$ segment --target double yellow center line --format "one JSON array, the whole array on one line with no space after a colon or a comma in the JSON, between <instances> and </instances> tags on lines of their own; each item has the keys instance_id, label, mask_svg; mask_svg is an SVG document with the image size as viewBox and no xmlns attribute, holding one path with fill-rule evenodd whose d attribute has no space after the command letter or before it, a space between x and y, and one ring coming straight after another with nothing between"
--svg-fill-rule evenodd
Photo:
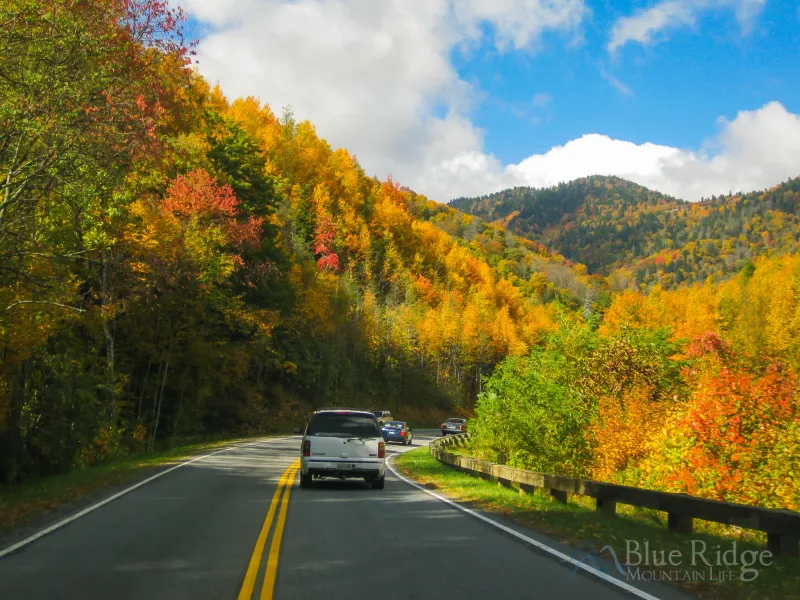
<instances>
[{"instance_id":1,"label":"double yellow center line","mask_svg":"<svg viewBox=\"0 0 800 600\"><path fill-rule=\"evenodd\" d=\"M269 551L265 573L260 596L260 600L271 600L273 596L281 542L288 509L289 499L296 474L300 467L300 461L296 460L287 469L281 477L273 497L264 523L257 539L255 547L249 563L243 584L238 596L238 600L251 600L260 568L263 552L275 514L280 503L280 508Z\"/></svg>"}]
</instances>

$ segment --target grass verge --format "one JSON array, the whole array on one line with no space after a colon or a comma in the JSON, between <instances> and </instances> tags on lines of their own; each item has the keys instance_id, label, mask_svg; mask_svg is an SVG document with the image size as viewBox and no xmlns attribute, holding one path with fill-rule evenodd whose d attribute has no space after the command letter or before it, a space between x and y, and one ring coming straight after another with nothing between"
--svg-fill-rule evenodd
<instances>
[{"instance_id":1,"label":"grass verge","mask_svg":"<svg viewBox=\"0 0 800 600\"><path fill-rule=\"evenodd\" d=\"M0 535L4 535L19 527L27 524L47 512L82 498L93 495L108 487L120 485L144 475L156 468L176 464L194 456L209 452L249 438L242 439L210 441L192 444L161 451L131 456L104 464L75 470L61 474L45 477L15 485L0 485Z\"/></svg>"},{"instance_id":2,"label":"grass verge","mask_svg":"<svg viewBox=\"0 0 800 600\"><path fill-rule=\"evenodd\" d=\"M661 517L652 511L626 506L616 517L595 512L593 500L573 495L567 504L561 504L542 491L521 495L518 489L502 487L497 483L459 472L436 461L426 447L400 454L394 461L399 470L416 481L452 499L507 518L526 528L545 534L576 547L589 543L598 548L609 544L623 563L626 555L626 540L638 541L641 548L647 540L650 550L664 551L667 557L672 550L680 550L684 566L671 567L669 571L652 567L641 567L650 571L657 570L656 579L664 580L670 571L701 571L707 576L705 581L671 581L685 591L704 600L797 600L800 596L800 561L789 558L776 558L771 566L760 567L756 580L746 582L739 580L740 567L712 567L718 579L721 571L735 571L735 581L710 581L708 567L691 567L692 540L706 542L706 555L713 564L716 558L715 545L723 551L731 549L732 539L703 531L688 535L670 532L663 526ZM736 541L737 557L744 551L763 551L766 547L744 538Z\"/></svg>"}]
</instances>

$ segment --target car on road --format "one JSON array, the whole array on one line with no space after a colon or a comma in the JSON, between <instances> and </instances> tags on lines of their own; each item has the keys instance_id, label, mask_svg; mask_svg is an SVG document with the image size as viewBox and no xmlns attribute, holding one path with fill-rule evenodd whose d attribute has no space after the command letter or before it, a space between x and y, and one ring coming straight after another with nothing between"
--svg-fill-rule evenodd
<instances>
[{"instance_id":1,"label":"car on road","mask_svg":"<svg viewBox=\"0 0 800 600\"><path fill-rule=\"evenodd\" d=\"M383 437L386 442L398 442L408 446L413 440L413 432L411 428L407 423L399 421L390 421L383 424L382 429Z\"/></svg>"},{"instance_id":2,"label":"car on road","mask_svg":"<svg viewBox=\"0 0 800 600\"><path fill-rule=\"evenodd\" d=\"M372 412L378 421L382 425L386 423L393 420L393 418L390 411L386 410L374 410Z\"/></svg>"},{"instance_id":3,"label":"car on road","mask_svg":"<svg viewBox=\"0 0 800 600\"><path fill-rule=\"evenodd\" d=\"M448 418L442 423L440 427L442 435L465 433L467 429L467 420L463 418Z\"/></svg>"},{"instance_id":4,"label":"car on road","mask_svg":"<svg viewBox=\"0 0 800 600\"><path fill-rule=\"evenodd\" d=\"M371 484L373 489L383 489L385 481L385 466L386 444L379 424L374 414L370 411L333 409L316 411L309 420L303 434L301 445L301 467L300 488L307 488L311 486L314 479L337 478L341 480L359 478Z\"/></svg>"}]
</instances>

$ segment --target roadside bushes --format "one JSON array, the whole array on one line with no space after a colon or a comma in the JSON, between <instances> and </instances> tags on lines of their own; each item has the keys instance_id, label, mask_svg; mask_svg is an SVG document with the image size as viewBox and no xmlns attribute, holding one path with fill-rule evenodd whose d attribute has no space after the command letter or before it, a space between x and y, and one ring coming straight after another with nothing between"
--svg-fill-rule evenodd
<instances>
[{"instance_id":1,"label":"roadside bushes","mask_svg":"<svg viewBox=\"0 0 800 600\"><path fill-rule=\"evenodd\" d=\"M584 477L614 481L619 473L636 464L647 454L649 442L663 426L663 418L668 408L687 395L687 388L681 377L681 361L670 358L680 352L681 344L669 341L669 331L623 328L605 338L581 325L564 320L559 331L548 338L544 347L535 349L527 358L507 358L486 381L486 391L479 397L475 419L470 426L475 435L474 450L489 461L560 475Z\"/></svg>"},{"instance_id":2,"label":"roadside bushes","mask_svg":"<svg viewBox=\"0 0 800 600\"><path fill-rule=\"evenodd\" d=\"M735 351L729 342L713 332L700 333L687 342L673 339L668 329L649 330L646 326L626 324L616 330L596 333L581 325L564 321L560 330L526 357L506 359L486 381L485 392L479 396L475 419L470 422L475 455L490 461L552 474L580 477L733 502L796 510L800 503L800 399L796 371L786 362L766 357L762 364Z\"/></svg>"},{"instance_id":3,"label":"roadside bushes","mask_svg":"<svg viewBox=\"0 0 800 600\"><path fill-rule=\"evenodd\" d=\"M579 375L580 365L594 343L594 335L588 331L565 324L559 332L550 338L548 347L536 349L526 358L513 357L505 360L487 380L485 390L480 396L476 408L476 418L469 423L474 436L474 449L479 455L494 462L531 470L575 476L586 476L591 462L591 451L589 440L585 434L593 418L594 406L583 394L580 387L573 384Z\"/></svg>"}]
</instances>

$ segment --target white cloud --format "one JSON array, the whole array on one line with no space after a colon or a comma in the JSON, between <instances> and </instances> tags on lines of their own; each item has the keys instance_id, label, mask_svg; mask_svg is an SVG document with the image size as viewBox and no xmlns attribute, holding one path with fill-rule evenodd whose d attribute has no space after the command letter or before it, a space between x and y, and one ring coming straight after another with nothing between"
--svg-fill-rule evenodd
<instances>
[{"instance_id":1,"label":"white cloud","mask_svg":"<svg viewBox=\"0 0 800 600\"><path fill-rule=\"evenodd\" d=\"M454 13L459 23L466 27L471 36L476 36L479 24L492 24L496 30L495 41L499 48L504 48L511 44L516 49L521 49L536 41L542 32L547 29L563 29L574 30L581 22L586 12L586 8L583 0L453 0L452 4Z\"/></svg>"},{"instance_id":2,"label":"white cloud","mask_svg":"<svg viewBox=\"0 0 800 600\"><path fill-rule=\"evenodd\" d=\"M662 0L653 6L639 11L633 15L619 19L614 25L608 47L610 53L629 42L637 42L645 45L655 42L658 34L666 30L694 24L701 13L711 10L733 10L744 34L748 32L754 20L763 10L766 0Z\"/></svg>"},{"instance_id":3,"label":"white cloud","mask_svg":"<svg viewBox=\"0 0 800 600\"><path fill-rule=\"evenodd\" d=\"M705 146L709 149L687 150L647 143L641 145L596 134L585 135L542 154L530 156L516 165L510 165L499 171L491 172L491 165L480 165L477 160L458 164L462 170L470 168L475 181L484 184L483 194L515 185L548 186L589 175L616 175L674 196L693 201L723 193L764 189L786 179L800 175L800 116L790 113L778 102L772 102L757 110L740 112L732 122L720 118L721 132Z\"/></svg>"},{"instance_id":4,"label":"white cloud","mask_svg":"<svg viewBox=\"0 0 800 600\"><path fill-rule=\"evenodd\" d=\"M459 156L482 153L483 133L465 116L479 96L479 90L460 78L451 63L451 53L486 41L501 49L535 47L542 33L552 29L571 36L586 12L582 0L385 0L193 0L180 0L193 17L212 26L212 30L197 47L200 70L211 82L219 82L228 96L256 96L279 112L282 106L291 105L297 119L312 121L323 138L356 154L367 172L382 177L390 174L403 183L437 198L447 198L452 185L465 193L471 188L469 182L439 181L434 174Z\"/></svg>"}]
</instances>

